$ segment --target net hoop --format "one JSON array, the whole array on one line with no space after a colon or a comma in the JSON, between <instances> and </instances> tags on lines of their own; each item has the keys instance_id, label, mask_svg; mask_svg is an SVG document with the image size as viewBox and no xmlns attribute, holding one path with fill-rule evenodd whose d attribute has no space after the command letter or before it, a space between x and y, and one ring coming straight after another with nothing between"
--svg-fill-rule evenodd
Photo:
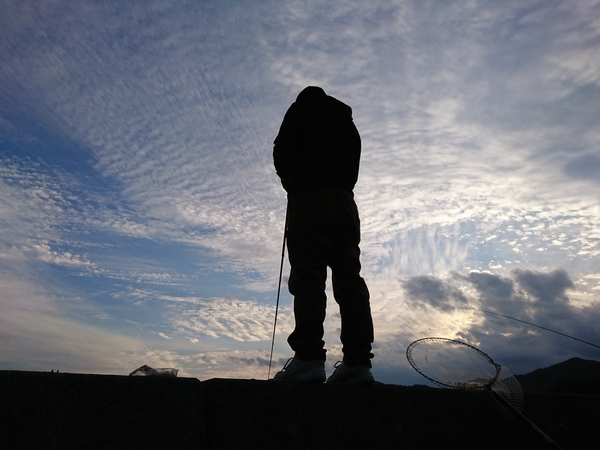
<instances>
[{"instance_id":1,"label":"net hoop","mask_svg":"<svg viewBox=\"0 0 600 450\"><path fill-rule=\"evenodd\" d=\"M417 340L410 344L406 351L407 358L412 367L423 376L435 384L446 387L468 389L481 389L491 387L496 381L503 367L497 364L485 353L473 346L457 340L435 337L430 337ZM462 367L457 363L460 358L463 362Z\"/></svg>"}]
</instances>

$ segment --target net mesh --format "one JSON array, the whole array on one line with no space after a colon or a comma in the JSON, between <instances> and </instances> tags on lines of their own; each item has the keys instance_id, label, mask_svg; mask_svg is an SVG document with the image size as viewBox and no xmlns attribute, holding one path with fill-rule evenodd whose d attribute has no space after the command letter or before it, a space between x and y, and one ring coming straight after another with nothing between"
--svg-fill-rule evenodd
<instances>
[{"instance_id":1,"label":"net mesh","mask_svg":"<svg viewBox=\"0 0 600 450\"><path fill-rule=\"evenodd\" d=\"M521 386L519 382L510 372L505 366L501 366L501 371L496 381L491 385L491 389L501 396L515 408L520 411L522 411L524 404L524 398Z\"/></svg>"},{"instance_id":2,"label":"net mesh","mask_svg":"<svg viewBox=\"0 0 600 450\"><path fill-rule=\"evenodd\" d=\"M518 380L512 375L508 369L497 364L486 354L478 349L463 342L442 338L426 338L413 342L407 349L407 357L411 365L422 375L436 384L446 387L469 389L478 389L489 388L501 396L517 409L521 409L523 405L523 394Z\"/></svg>"}]
</instances>

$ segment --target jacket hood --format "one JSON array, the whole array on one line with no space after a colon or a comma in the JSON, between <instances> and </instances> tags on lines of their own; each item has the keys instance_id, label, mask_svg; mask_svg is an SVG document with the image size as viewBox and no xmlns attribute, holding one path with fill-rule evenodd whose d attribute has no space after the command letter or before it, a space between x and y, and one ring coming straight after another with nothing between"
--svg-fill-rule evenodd
<instances>
[{"instance_id":1,"label":"jacket hood","mask_svg":"<svg viewBox=\"0 0 600 450\"><path fill-rule=\"evenodd\" d=\"M323 88L316 86L308 86L299 93L296 100L296 104L301 104L309 102L323 102L339 115L352 117L352 108L339 100L326 94Z\"/></svg>"},{"instance_id":2,"label":"jacket hood","mask_svg":"<svg viewBox=\"0 0 600 450\"><path fill-rule=\"evenodd\" d=\"M299 93L296 100L297 102L312 101L324 98L326 97L326 93L321 87L315 86L308 86Z\"/></svg>"}]
</instances>

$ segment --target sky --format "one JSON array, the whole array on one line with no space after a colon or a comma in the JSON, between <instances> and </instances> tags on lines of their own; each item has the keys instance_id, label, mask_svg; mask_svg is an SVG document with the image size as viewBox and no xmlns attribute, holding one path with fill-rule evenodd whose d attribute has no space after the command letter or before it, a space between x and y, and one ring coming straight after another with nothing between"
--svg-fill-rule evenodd
<instances>
[{"instance_id":1,"label":"sky","mask_svg":"<svg viewBox=\"0 0 600 450\"><path fill-rule=\"evenodd\" d=\"M351 106L362 141L362 162L355 194L362 222L362 274L370 289L375 332L373 373L380 382L409 385L426 382L408 363L404 351L413 340L442 336L474 345L516 375L576 357L600 360L599 348L503 316L514 317L600 346L600 2L596 0L414 1L165 0L0 1L0 369L127 375L141 365L178 368L180 377L267 379L278 286L287 199L272 164L272 146L285 112L305 86L316 85ZM285 340L293 328L292 299L287 290L288 261L285 257L271 376L293 355ZM339 338L340 315L329 286L326 324L327 373L342 356Z\"/></svg>"}]
</instances>

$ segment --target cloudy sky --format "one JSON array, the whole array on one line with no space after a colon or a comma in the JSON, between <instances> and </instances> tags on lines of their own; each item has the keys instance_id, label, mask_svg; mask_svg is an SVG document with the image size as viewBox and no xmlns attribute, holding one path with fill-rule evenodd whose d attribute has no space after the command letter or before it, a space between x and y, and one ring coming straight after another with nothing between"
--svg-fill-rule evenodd
<instances>
[{"instance_id":1,"label":"cloudy sky","mask_svg":"<svg viewBox=\"0 0 600 450\"><path fill-rule=\"evenodd\" d=\"M284 113L304 86L317 85L351 106L364 145L360 175L355 192L361 216L363 274L371 291L376 337L374 375L382 382L405 384L425 382L407 363L405 349L415 339L432 336L460 339L476 346L518 375L575 357L600 360L600 349L502 316L506 315L600 345L600 1L592 0L423 1L151 0L127 1L1 0L0 11L0 369L126 374L141 365L180 368L180 375L207 379L217 377L267 378L287 198L272 167L272 145ZM291 355L285 340L294 324L284 276L272 373ZM326 330L329 372L340 356L338 307L330 294Z\"/></svg>"}]
</instances>

